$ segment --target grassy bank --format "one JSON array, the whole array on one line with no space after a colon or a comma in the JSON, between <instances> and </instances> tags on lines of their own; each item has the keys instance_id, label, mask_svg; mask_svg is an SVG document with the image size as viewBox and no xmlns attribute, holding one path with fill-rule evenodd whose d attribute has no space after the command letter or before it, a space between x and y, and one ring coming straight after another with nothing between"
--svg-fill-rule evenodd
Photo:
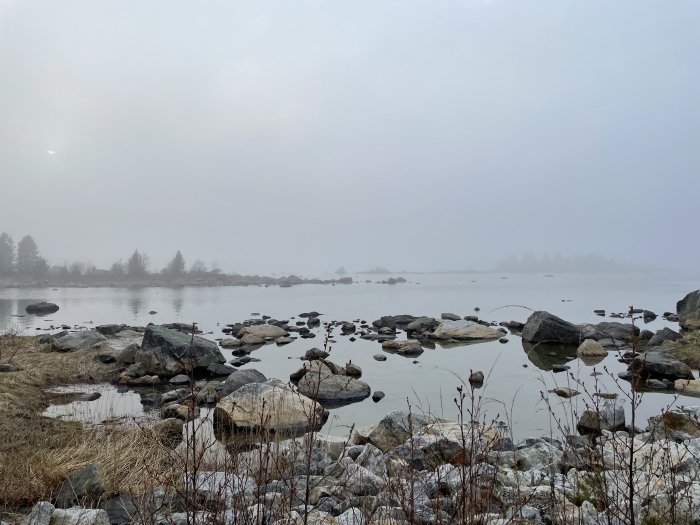
<instances>
[{"instance_id":1,"label":"grassy bank","mask_svg":"<svg viewBox=\"0 0 700 525\"><path fill-rule=\"evenodd\" d=\"M106 365L94 359L95 350L85 350L64 354L51 351L38 343L37 338L3 334L0 338L0 362L18 366L20 371L0 373L0 481L0 509L9 510L21 508L42 499L48 499L69 473L87 463L93 462L100 465L108 490L115 493L144 487L143 474L146 469L168 470L169 455L151 430L137 427L99 428L86 428L78 423L42 417L42 412L58 395L45 392L53 386L77 383L98 383L110 381L116 374L116 365Z\"/></svg>"}]
</instances>

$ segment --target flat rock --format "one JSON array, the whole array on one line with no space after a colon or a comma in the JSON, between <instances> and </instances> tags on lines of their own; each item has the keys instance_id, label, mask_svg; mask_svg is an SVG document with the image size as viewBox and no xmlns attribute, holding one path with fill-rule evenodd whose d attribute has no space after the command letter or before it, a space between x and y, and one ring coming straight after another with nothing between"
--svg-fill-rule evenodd
<instances>
[{"instance_id":1,"label":"flat rock","mask_svg":"<svg viewBox=\"0 0 700 525\"><path fill-rule=\"evenodd\" d=\"M418 340L413 339L403 340L397 340L395 339L382 342L382 349L387 352L396 354L405 357L418 357L425 351Z\"/></svg>"},{"instance_id":2,"label":"flat rock","mask_svg":"<svg viewBox=\"0 0 700 525\"><path fill-rule=\"evenodd\" d=\"M328 407L335 407L342 406L363 400L370 396L371 390L368 384L360 380L348 376L338 375L308 373L299 381L298 388L299 392L304 395L319 402Z\"/></svg>"},{"instance_id":3,"label":"flat rock","mask_svg":"<svg viewBox=\"0 0 700 525\"><path fill-rule=\"evenodd\" d=\"M81 330L81 331L70 333L53 341L53 350L60 352L67 352L79 350L79 349L91 347L107 340L105 336L94 330Z\"/></svg>"},{"instance_id":4,"label":"flat rock","mask_svg":"<svg viewBox=\"0 0 700 525\"><path fill-rule=\"evenodd\" d=\"M246 326L239 330L236 336L241 339L246 335L255 336L264 340L267 338L277 339L289 335L287 331L277 325L262 324L260 325L256 325Z\"/></svg>"},{"instance_id":5,"label":"flat rock","mask_svg":"<svg viewBox=\"0 0 700 525\"><path fill-rule=\"evenodd\" d=\"M426 334L430 339L445 340L472 341L500 339L503 333L494 328L470 321L461 320L443 320L435 330Z\"/></svg>"}]
</instances>

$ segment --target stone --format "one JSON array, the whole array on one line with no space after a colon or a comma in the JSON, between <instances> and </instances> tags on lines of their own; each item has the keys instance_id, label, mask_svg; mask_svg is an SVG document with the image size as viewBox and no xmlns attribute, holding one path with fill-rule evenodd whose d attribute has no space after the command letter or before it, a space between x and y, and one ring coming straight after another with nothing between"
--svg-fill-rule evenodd
<instances>
[{"instance_id":1,"label":"stone","mask_svg":"<svg viewBox=\"0 0 700 525\"><path fill-rule=\"evenodd\" d=\"M0 373L7 372L15 372L20 370L20 368L16 366L9 363L3 363L1 364L0 365Z\"/></svg>"},{"instance_id":2,"label":"stone","mask_svg":"<svg viewBox=\"0 0 700 525\"><path fill-rule=\"evenodd\" d=\"M355 332L356 330L356 325L353 323L343 323L341 326L341 332L344 334L351 334Z\"/></svg>"},{"instance_id":3,"label":"stone","mask_svg":"<svg viewBox=\"0 0 700 525\"><path fill-rule=\"evenodd\" d=\"M118 496L108 500L102 505L102 508L107 514L111 525L126 525L136 521L138 514L138 509L131 495L129 494L121 494Z\"/></svg>"},{"instance_id":4,"label":"stone","mask_svg":"<svg viewBox=\"0 0 700 525\"><path fill-rule=\"evenodd\" d=\"M362 370L360 366L349 361L345 366L346 375L356 379L359 379L362 375Z\"/></svg>"},{"instance_id":5,"label":"stone","mask_svg":"<svg viewBox=\"0 0 700 525\"><path fill-rule=\"evenodd\" d=\"M422 334L426 332L431 332L439 326L440 322L432 317L421 317L414 320L407 325L406 324L405 330L409 335L415 332Z\"/></svg>"},{"instance_id":6,"label":"stone","mask_svg":"<svg viewBox=\"0 0 700 525\"><path fill-rule=\"evenodd\" d=\"M411 429L414 433L430 423L431 418L417 414L410 414L404 411L391 411L376 425L366 437L367 441L372 444L383 452L387 451L402 444L411 437Z\"/></svg>"},{"instance_id":7,"label":"stone","mask_svg":"<svg viewBox=\"0 0 700 525\"><path fill-rule=\"evenodd\" d=\"M224 397L234 392L243 386L252 383L262 383L268 380L262 373L255 369L241 369L235 371L229 375L222 385L221 393Z\"/></svg>"},{"instance_id":8,"label":"stone","mask_svg":"<svg viewBox=\"0 0 700 525\"><path fill-rule=\"evenodd\" d=\"M224 364L214 363L207 367L207 371L210 375L215 376L228 376L236 371L235 367Z\"/></svg>"},{"instance_id":9,"label":"stone","mask_svg":"<svg viewBox=\"0 0 700 525\"><path fill-rule=\"evenodd\" d=\"M677 409L666 411L660 415L649 418L649 431L658 438L677 439L694 439L700 437L700 421L697 414L690 414Z\"/></svg>"},{"instance_id":10,"label":"stone","mask_svg":"<svg viewBox=\"0 0 700 525\"><path fill-rule=\"evenodd\" d=\"M243 342L236 338L227 338L219 342L219 346L220 346L225 349L237 348L243 345Z\"/></svg>"},{"instance_id":11,"label":"stone","mask_svg":"<svg viewBox=\"0 0 700 525\"><path fill-rule=\"evenodd\" d=\"M60 338L56 339L53 343L53 350L60 352L69 352L94 346L107 340L105 336L94 330L81 330L81 331L70 333Z\"/></svg>"},{"instance_id":12,"label":"stone","mask_svg":"<svg viewBox=\"0 0 700 525\"><path fill-rule=\"evenodd\" d=\"M599 342L595 340L590 339L586 339L578 346L577 351L577 355L580 357L602 357L607 356L607 352Z\"/></svg>"},{"instance_id":13,"label":"stone","mask_svg":"<svg viewBox=\"0 0 700 525\"><path fill-rule=\"evenodd\" d=\"M140 345L132 343L126 347L118 354L116 358L119 362L127 364L134 364L136 352L140 349Z\"/></svg>"},{"instance_id":14,"label":"stone","mask_svg":"<svg viewBox=\"0 0 700 525\"><path fill-rule=\"evenodd\" d=\"M426 334L430 339L445 340L470 341L498 339L502 337L502 333L496 329L471 321L466 321L461 320L443 320L435 330Z\"/></svg>"},{"instance_id":15,"label":"stone","mask_svg":"<svg viewBox=\"0 0 700 525\"><path fill-rule=\"evenodd\" d=\"M661 346L664 342L669 341L675 341L680 340L682 336L677 332L667 327L665 327L654 334L649 340L647 344L651 347Z\"/></svg>"},{"instance_id":16,"label":"stone","mask_svg":"<svg viewBox=\"0 0 700 525\"><path fill-rule=\"evenodd\" d=\"M551 314L545 311L537 311L529 316L522 331L522 336L524 341L534 343L557 343L573 345L578 345L581 341L581 331L578 327Z\"/></svg>"},{"instance_id":17,"label":"stone","mask_svg":"<svg viewBox=\"0 0 700 525\"><path fill-rule=\"evenodd\" d=\"M694 379L693 373L689 366L657 347L634 357L627 370L640 375L639 376L643 382L649 378L674 381L678 379Z\"/></svg>"},{"instance_id":18,"label":"stone","mask_svg":"<svg viewBox=\"0 0 700 525\"><path fill-rule=\"evenodd\" d=\"M374 360L382 362L387 360L387 359L386 355L380 354L375 354L373 357Z\"/></svg>"},{"instance_id":19,"label":"stone","mask_svg":"<svg viewBox=\"0 0 700 525\"><path fill-rule=\"evenodd\" d=\"M49 525L53 513L55 508L53 504L47 501L40 501L34 505L26 521L26 525Z\"/></svg>"},{"instance_id":20,"label":"stone","mask_svg":"<svg viewBox=\"0 0 700 525\"><path fill-rule=\"evenodd\" d=\"M602 406L597 410L584 410L577 424L577 430L581 435L592 434L600 434L603 430L616 431L625 429L625 415L624 408L621 401L615 401L605 400Z\"/></svg>"},{"instance_id":21,"label":"stone","mask_svg":"<svg viewBox=\"0 0 700 525\"><path fill-rule=\"evenodd\" d=\"M444 320L457 321L462 320L462 317L453 313L442 313L441 315L441 319Z\"/></svg>"},{"instance_id":22,"label":"stone","mask_svg":"<svg viewBox=\"0 0 700 525\"><path fill-rule=\"evenodd\" d=\"M100 333L106 336L110 335L114 335L122 331L125 327L125 325L111 324L106 324L104 325L100 325L95 328Z\"/></svg>"},{"instance_id":23,"label":"stone","mask_svg":"<svg viewBox=\"0 0 700 525\"><path fill-rule=\"evenodd\" d=\"M482 385L484 381L485 377L483 372L481 371L472 371L470 374L469 379L469 383L473 385Z\"/></svg>"},{"instance_id":24,"label":"stone","mask_svg":"<svg viewBox=\"0 0 700 525\"><path fill-rule=\"evenodd\" d=\"M183 374L179 374L169 379L169 383L173 385L185 385L189 384L190 380L189 376Z\"/></svg>"},{"instance_id":25,"label":"stone","mask_svg":"<svg viewBox=\"0 0 700 525\"><path fill-rule=\"evenodd\" d=\"M295 341L295 338L291 337L283 336L276 339L275 342L278 346L281 346L289 344Z\"/></svg>"},{"instance_id":26,"label":"stone","mask_svg":"<svg viewBox=\"0 0 700 525\"><path fill-rule=\"evenodd\" d=\"M385 393L381 391L375 391L374 393L373 391L372 398L373 402L377 403L385 397Z\"/></svg>"},{"instance_id":27,"label":"stone","mask_svg":"<svg viewBox=\"0 0 700 525\"><path fill-rule=\"evenodd\" d=\"M25 308L25 312L29 314L44 315L54 313L59 310L59 306L53 303L45 302L40 302L38 303L29 304Z\"/></svg>"},{"instance_id":28,"label":"stone","mask_svg":"<svg viewBox=\"0 0 700 525\"><path fill-rule=\"evenodd\" d=\"M298 390L302 394L318 401L328 407L336 407L360 401L370 396L371 390L368 384L360 380L347 376L326 374L306 373L298 383Z\"/></svg>"},{"instance_id":29,"label":"stone","mask_svg":"<svg viewBox=\"0 0 700 525\"><path fill-rule=\"evenodd\" d=\"M102 509L91 509L79 507L73 507L65 509L55 509L52 515L49 525L110 525L109 517L106 511Z\"/></svg>"},{"instance_id":30,"label":"stone","mask_svg":"<svg viewBox=\"0 0 700 525\"><path fill-rule=\"evenodd\" d=\"M679 379L674 382L674 389L680 393L693 396L700 396L700 380L694 379L690 380L684 379Z\"/></svg>"},{"instance_id":31,"label":"stone","mask_svg":"<svg viewBox=\"0 0 700 525\"><path fill-rule=\"evenodd\" d=\"M576 390L570 388L564 387L556 387L550 391L560 397L565 398L570 398L580 394L580 392Z\"/></svg>"},{"instance_id":32,"label":"stone","mask_svg":"<svg viewBox=\"0 0 700 525\"><path fill-rule=\"evenodd\" d=\"M254 435L260 432L261 421L265 431L282 436L299 436L310 430L319 430L328 418L328 411L307 397L293 390L281 381L272 379L265 382L250 383L242 386L219 402L214 410L214 427L217 438L225 442L229 441L233 436L243 434Z\"/></svg>"},{"instance_id":33,"label":"stone","mask_svg":"<svg viewBox=\"0 0 700 525\"><path fill-rule=\"evenodd\" d=\"M144 364L147 373L168 376L172 376L197 369L206 369L209 365L217 363L225 364L225 359L215 342L199 337L190 335L160 326L149 324L145 330L141 347L135 354L134 358L136 363Z\"/></svg>"},{"instance_id":34,"label":"stone","mask_svg":"<svg viewBox=\"0 0 700 525\"><path fill-rule=\"evenodd\" d=\"M318 348L311 348L305 352L305 357L310 360L323 359L327 358L330 354L326 351L322 350Z\"/></svg>"},{"instance_id":35,"label":"stone","mask_svg":"<svg viewBox=\"0 0 700 525\"><path fill-rule=\"evenodd\" d=\"M409 339L407 340L390 340L382 342L382 349L389 353L394 353L403 357L417 357L422 354L424 350L421 345L420 342L414 339Z\"/></svg>"},{"instance_id":36,"label":"stone","mask_svg":"<svg viewBox=\"0 0 700 525\"><path fill-rule=\"evenodd\" d=\"M56 493L54 499L57 506L61 508L66 508L77 503L91 503L98 500L105 490L104 479L96 464L90 463L78 470L71 472Z\"/></svg>"},{"instance_id":37,"label":"stone","mask_svg":"<svg viewBox=\"0 0 700 525\"><path fill-rule=\"evenodd\" d=\"M681 328L692 330L700 329L700 290L696 290L686 295L682 300L678 301L676 311Z\"/></svg>"}]
</instances>

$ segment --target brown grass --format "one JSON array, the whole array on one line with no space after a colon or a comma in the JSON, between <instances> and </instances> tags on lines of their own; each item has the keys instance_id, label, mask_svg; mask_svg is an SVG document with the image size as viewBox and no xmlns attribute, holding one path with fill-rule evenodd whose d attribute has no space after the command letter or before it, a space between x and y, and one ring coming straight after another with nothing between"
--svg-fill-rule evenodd
<instances>
[{"instance_id":1,"label":"brown grass","mask_svg":"<svg viewBox=\"0 0 700 525\"><path fill-rule=\"evenodd\" d=\"M41 346L35 337L0 336L0 347L5 355L13 354L12 364L21 367L19 372L0 373L0 481L0 509L16 509L50 497L68 473L88 463L97 463L102 471L108 491L114 493L143 489L145 471L162 473L169 470L171 456L152 430L138 427L126 428L87 428L77 423L48 418L41 415L53 397L45 389L64 384L107 382L114 378L117 370L116 365L106 365L94 359L95 351L87 349L69 353L57 353Z\"/></svg>"},{"instance_id":2,"label":"brown grass","mask_svg":"<svg viewBox=\"0 0 700 525\"><path fill-rule=\"evenodd\" d=\"M664 344L664 348L667 348L669 352L681 361L685 363L693 369L697 370L700 369L700 331L685 332L681 340L675 341L669 341Z\"/></svg>"}]
</instances>

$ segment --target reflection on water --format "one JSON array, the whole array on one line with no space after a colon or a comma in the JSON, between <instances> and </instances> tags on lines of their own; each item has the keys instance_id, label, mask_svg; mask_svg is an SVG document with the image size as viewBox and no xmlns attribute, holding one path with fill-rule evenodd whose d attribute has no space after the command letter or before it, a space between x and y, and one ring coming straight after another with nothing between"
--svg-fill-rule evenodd
<instances>
[{"instance_id":1,"label":"reflection on water","mask_svg":"<svg viewBox=\"0 0 700 525\"><path fill-rule=\"evenodd\" d=\"M130 310L134 317L137 317L139 313L141 313L143 307L144 295L144 289L140 288L130 288L127 302Z\"/></svg>"},{"instance_id":2,"label":"reflection on water","mask_svg":"<svg viewBox=\"0 0 700 525\"><path fill-rule=\"evenodd\" d=\"M158 419L157 411L148 413L141 402L141 396L133 391L119 391L114 385L108 384L89 385L85 384L77 384L50 389L48 392L56 394L64 394L73 399L78 396L96 393L102 394L98 399L89 401L85 400L74 400L64 404L52 404L44 411L43 415L49 417L95 425L111 423L132 423Z\"/></svg>"},{"instance_id":3,"label":"reflection on water","mask_svg":"<svg viewBox=\"0 0 700 525\"><path fill-rule=\"evenodd\" d=\"M530 362L535 365L538 369L545 371L551 371L555 365L565 365L569 362L577 358L576 352L576 348L570 345L554 344L544 344L546 343L533 344L528 342L522 341L522 346Z\"/></svg>"}]
</instances>

